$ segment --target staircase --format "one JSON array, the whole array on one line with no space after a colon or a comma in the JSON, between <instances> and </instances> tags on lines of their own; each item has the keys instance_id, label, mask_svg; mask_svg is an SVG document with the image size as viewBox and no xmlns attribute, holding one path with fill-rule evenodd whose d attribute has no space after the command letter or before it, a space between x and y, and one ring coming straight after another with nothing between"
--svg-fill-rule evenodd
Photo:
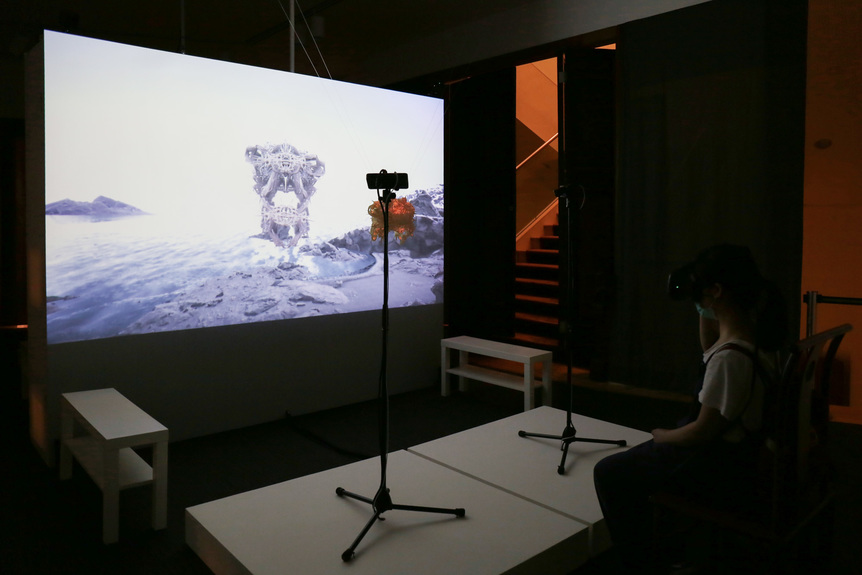
<instances>
[{"instance_id":1,"label":"staircase","mask_svg":"<svg viewBox=\"0 0 862 575\"><path fill-rule=\"evenodd\" d=\"M517 66L516 155L516 229L520 230L516 236L515 309L513 343L558 352L561 344L559 331L560 299L559 233L558 229L557 202L549 193L558 186L559 174L557 95L557 58Z\"/></svg>"},{"instance_id":2,"label":"staircase","mask_svg":"<svg viewBox=\"0 0 862 575\"><path fill-rule=\"evenodd\" d=\"M529 239L527 249L519 249L517 253L515 287L515 332L513 343L556 351L560 346L559 321L560 310L559 253L559 245L558 224L546 224L538 226Z\"/></svg>"}]
</instances>

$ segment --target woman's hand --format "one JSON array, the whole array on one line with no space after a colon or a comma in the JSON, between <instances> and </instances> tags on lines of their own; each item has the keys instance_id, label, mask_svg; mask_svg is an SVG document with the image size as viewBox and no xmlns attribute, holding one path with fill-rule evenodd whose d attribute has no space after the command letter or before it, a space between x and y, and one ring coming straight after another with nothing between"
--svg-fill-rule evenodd
<instances>
[{"instance_id":1,"label":"woman's hand","mask_svg":"<svg viewBox=\"0 0 862 575\"><path fill-rule=\"evenodd\" d=\"M718 409L702 406L697 419L694 421L676 429L663 429L659 428L652 431L654 443L670 443L687 446L704 444L714 439L727 429L729 422L720 413Z\"/></svg>"}]
</instances>

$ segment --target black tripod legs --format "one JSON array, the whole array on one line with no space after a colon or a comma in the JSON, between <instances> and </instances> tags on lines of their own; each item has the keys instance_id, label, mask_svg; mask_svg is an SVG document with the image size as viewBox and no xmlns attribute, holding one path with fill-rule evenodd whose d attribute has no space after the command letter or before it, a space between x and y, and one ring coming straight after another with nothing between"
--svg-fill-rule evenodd
<instances>
[{"instance_id":1,"label":"black tripod legs","mask_svg":"<svg viewBox=\"0 0 862 575\"><path fill-rule=\"evenodd\" d=\"M563 438L562 444L561 448L563 452L561 461L557 471L559 475L565 475L565 466L569 445L574 442L578 441L592 443L611 444L623 447L627 445L626 440L606 440L569 437L571 438Z\"/></svg>"},{"instance_id":2,"label":"black tripod legs","mask_svg":"<svg viewBox=\"0 0 862 575\"><path fill-rule=\"evenodd\" d=\"M387 368L389 321L388 317L389 271L389 253L388 246L389 224L389 203L396 197L391 189L382 190L378 188L378 205L383 215L383 269L384 279L382 317L382 346L378 401L380 406L378 431L380 440L381 482L375 497L372 499L349 492L339 486L336 490L336 494L341 497L348 497L370 504L373 511L373 515L349 548L342 555L342 560L347 563L354 558L355 550L364 537L377 520L384 520L382 514L390 510L400 510L450 514L464 518L465 512L464 508L449 509L399 505L393 504L386 483L386 474L389 432L389 398L386 378ZM406 187L407 179L406 174L401 174L403 179L393 179ZM375 174L368 174L369 187L374 176L374 182L379 182ZM386 170L381 170L380 174L386 174Z\"/></svg>"},{"instance_id":3,"label":"black tripod legs","mask_svg":"<svg viewBox=\"0 0 862 575\"><path fill-rule=\"evenodd\" d=\"M576 430L571 422L567 424L562 434L558 435L543 434L539 433L527 432L522 430L518 432L519 437L531 437L561 440L564 442L574 440L576 434Z\"/></svg>"},{"instance_id":4,"label":"black tripod legs","mask_svg":"<svg viewBox=\"0 0 862 575\"><path fill-rule=\"evenodd\" d=\"M341 557L344 562L348 562L352 560L355 555L355 550L364 537L378 519L383 520L380 510L375 512L347 550L343 552ZM367 498L350 493L339 487L335 492L340 496L351 497L365 501L370 502Z\"/></svg>"},{"instance_id":5,"label":"black tripod legs","mask_svg":"<svg viewBox=\"0 0 862 575\"><path fill-rule=\"evenodd\" d=\"M570 444L574 442L580 442L606 444L616 445L622 447L627 445L626 440L612 440L585 438L580 438L576 437L576 431L573 425L568 424L561 435L553 435L527 432L522 430L518 432L519 437L532 437L559 440L561 441L562 458L557 470L559 475L565 475L565 465Z\"/></svg>"},{"instance_id":6,"label":"black tripod legs","mask_svg":"<svg viewBox=\"0 0 862 575\"><path fill-rule=\"evenodd\" d=\"M543 434L528 432L522 430L518 432L519 437L531 437L551 439L559 440L564 438L562 436L558 435Z\"/></svg>"},{"instance_id":7,"label":"black tripod legs","mask_svg":"<svg viewBox=\"0 0 862 575\"><path fill-rule=\"evenodd\" d=\"M390 510L398 510L445 514L449 514L461 518L465 517L465 508L452 508L454 509L394 504L391 499L390 490L382 485L373 499L349 492L339 486L336 490L336 494L341 497L347 497L371 504L373 512L372 516L348 549L342 553L342 560L349 563L355 555L355 550L373 525L379 520L384 521L383 513Z\"/></svg>"}]
</instances>

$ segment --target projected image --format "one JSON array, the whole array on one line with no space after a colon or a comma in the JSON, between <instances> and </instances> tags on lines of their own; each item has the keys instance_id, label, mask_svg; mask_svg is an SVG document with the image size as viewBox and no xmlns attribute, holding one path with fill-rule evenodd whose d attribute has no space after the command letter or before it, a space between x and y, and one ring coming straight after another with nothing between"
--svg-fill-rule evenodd
<instances>
[{"instance_id":1,"label":"projected image","mask_svg":"<svg viewBox=\"0 0 862 575\"><path fill-rule=\"evenodd\" d=\"M46 283L48 343L58 343L128 335L379 309L382 305L382 240L376 190L368 190L364 175L382 170L408 173L410 188L399 191L390 211L390 307L442 303L443 261L443 109L442 100L47 32L45 46Z\"/></svg>"}]
</instances>

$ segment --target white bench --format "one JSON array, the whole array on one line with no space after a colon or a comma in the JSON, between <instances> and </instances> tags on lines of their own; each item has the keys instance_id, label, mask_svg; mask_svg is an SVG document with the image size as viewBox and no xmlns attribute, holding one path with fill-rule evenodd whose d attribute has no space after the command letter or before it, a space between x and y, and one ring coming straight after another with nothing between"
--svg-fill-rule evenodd
<instances>
[{"instance_id":1,"label":"white bench","mask_svg":"<svg viewBox=\"0 0 862 575\"><path fill-rule=\"evenodd\" d=\"M72 473L72 456L77 460L103 492L103 543L116 543L119 535L119 490L151 483L153 491L152 524L154 529L164 529L167 522L167 493L168 429L143 411L113 388L61 394L61 430L60 479L69 479ZM152 445L152 468L131 447ZM75 433L82 430L83 434Z\"/></svg>"},{"instance_id":2,"label":"white bench","mask_svg":"<svg viewBox=\"0 0 862 575\"><path fill-rule=\"evenodd\" d=\"M468 336L459 336L441 340L442 384L442 396L450 395L449 374L456 375L459 379L459 390L464 391L466 378L523 391L525 395L524 404L526 412L534 407L534 391L537 386L543 387L543 405L551 405L551 386L552 352L515 345L480 339ZM469 353L522 363L524 367L522 377L469 363ZM542 363L542 379L537 381L534 377L534 365ZM458 350L458 364L451 366L451 350Z\"/></svg>"}]
</instances>

